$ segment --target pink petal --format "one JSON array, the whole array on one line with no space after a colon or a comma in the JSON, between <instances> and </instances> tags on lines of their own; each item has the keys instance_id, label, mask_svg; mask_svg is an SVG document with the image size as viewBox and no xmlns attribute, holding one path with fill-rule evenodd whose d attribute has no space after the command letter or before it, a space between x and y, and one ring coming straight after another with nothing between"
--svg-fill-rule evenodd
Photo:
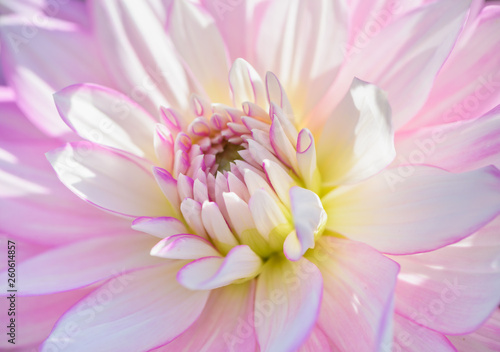
<instances>
[{"instance_id":1,"label":"pink petal","mask_svg":"<svg viewBox=\"0 0 500 352\"><path fill-rule=\"evenodd\" d=\"M414 116L423 105L432 87L435 77L450 53L462 27L470 4L470 0L445 0L432 2L408 13L381 30L371 41L356 48L356 52L342 70L337 80L323 100L310 115L312 116L323 111L327 111L335 106L338 101L338 92L345 91L354 77L376 84L388 93L388 99L392 108L394 125L396 129L400 128ZM316 125L321 126L319 120Z\"/></svg>"},{"instance_id":2,"label":"pink petal","mask_svg":"<svg viewBox=\"0 0 500 352\"><path fill-rule=\"evenodd\" d=\"M125 2L112 0L104 2L98 1L90 1L90 11L93 17L93 25L99 45L103 55L104 65L118 86L125 94L145 107L153 116L157 116L160 105L187 111L190 87L185 71L177 56L173 45L166 35L164 27L164 21L158 16L167 16L167 11L163 8L163 14L158 11L153 2Z\"/></svg>"},{"instance_id":3,"label":"pink petal","mask_svg":"<svg viewBox=\"0 0 500 352\"><path fill-rule=\"evenodd\" d=\"M497 54L500 49L500 38L494 34L500 32L500 24L497 20L500 16L500 5L496 2L484 2L476 1L476 7L484 7L476 18L469 19L469 23L459 38L450 56L437 76L427 101L421 110L408 125L407 129L431 125L435 125L472 119L479 117L498 105L500 94L500 75L498 71L498 65Z\"/></svg>"},{"instance_id":4,"label":"pink petal","mask_svg":"<svg viewBox=\"0 0 500 352\"><path fill-rule=\"evenodd\" d=\"M478 240L474 243L468 239L446 247L431 252L409 256L400 256L392 258L401 265L401 271L396 290L396 309L398 313L422 325L443 333L452 334L462 334L471 332L480 326L496 308L500 301L500 245L498 238L499 220L496 220L474 235ZM488 243L480 244L481 237L492 237L496 239L497 244ZM493 230L494 234L489 232Z\"/></svg>"},{"instance_id":5,"label":"pink petal","mask_svg":"<svg viewBox=\"0 0 500 352\"><path fill-rule=\"evenodd\" d=\"M0 149L0 193L2 197L2 209L0 213L0 231L24 240L34 243L55 244L60 245L81 239L85 239L107 235L119 235L128 230L130 226L129 222L107 214L83 202L72 194L55 176L53 170L44 157L44 153L59 146L59 142L46 137L31 125L13 104L7 101L0 103L0 138L2 142Z\"/></svg>"},{"instance_id":6,"label":"pink petal","mask_svg":"<svg viewBox=\"0 0 500 352\"><path fill-rule=\"evenodd\" d=\"M226 286L216 290L212 290L204 310L195 323L181 335L170 343L154 351L155 352L176 352L184 350L197 351L231 351L252 352L256 352L256 339L253 324L253 312L254 294L255 288L254 281L249 281L243 284Z\"/></svg>"},{"instance_id":7,"label":"pink petal","mask_svg":"<svg viewBox=\"0 0 500 352\"><path fill-rule=\"evenodd\" d=\"M156 160L152 142L155 120L137 104L126 96L109 88L92 84L76 84L68 87L54 94L54 99L59 113L68 125L72 129L82 137L93 142L127 151L154 161Z\"/></svg>"},{"instance_id":8,"label":"pink petal","mask_svg":"<svg viewBox=\"0 0 500 352\"><path fill-rule=\"evenodd\" d=\"M264 351L292 351L297 349L306 341L315 325L319 313L322 299L323 281L321 274L316 266L304 258L296 262L292 262L276 257L271 257L265 266L257 281L256 295L254 313L254 322L260 347Z\"/></svg>"},{"instance_id":9,"label":"pink petal","mask_svg":"<svg viewBox=\"0 0 500 352\"><path fill-rule=\"evenodd\" d=\"M311 334L307 340L302 346L299 350L299 352L317 352L315 351L329 352L333 351L330 346L329 340L325 334L317 324L312 331Z\"/></svg>"},{"instance_id":10,"label":"pink petal","mask_svg":"<svg viewBox=\"0 0 500 352\"><path fill-rule=\"evenodd\" d=\"M61 343L59 336L64 335L69 326L76 326L80 329L66 341L65 347L77 352L102 350L104 346L111 346L115 350L143 351L157 347L173 340L193 324L202 312L209 295L209 291L191 291L184 288L175 281L175 275L179 267L178 262L154 268L139 270L117 277L109 281L81 301L63 315L56 325L52 333L42 346L42 351L52 351Z\"/></svg>"},{"instance_id":11,"label":"pink petal","mask_svg":"<svg viewBox=\"0 0 500 352\"><path fill-rule=\"evenodd\" d=\"M16 349L12 349L12 344L7 341L11 338L7 334L5 339L0 340L0 348L4 351L24 351L28 352L38 350L38 346L49 336L54 325L60 317L76 303L83 298L96 287L92 286L86 288L47 295L33 296L29 297L21 296L16 296L16 310L15 323L17 332L15 342ZM6 326L10 325L10 318L6 313L1 320L2 326ZM1 298L6 300L6 296ZM73 332L75 330L67 330Z\"/></svg>"},{"instance_id":12,"label":"pink petal","mask_svg":"<svg viewBox=\"0 0 500 352\"><path fill-rule=\"evenodd\" d=\"M228 285L238 280L255 277L260 271L262 264L261 258L254 253L247 245L240 245L231 249L225 258L221 257L207 257L196 260L185 266L181 269L177 275L177 280L184 286L192 290L209 290Z\"/></svg>"},{"instance_id":13,"label":"pink petal","mask_svg":"<svg viewBox=\"0 0 500 352\"><path fill-rule=\"evenodd\" d=\"M471 351L492 352L500 351L500 309L496 309L486 323L479 328L479 329L468 335L448 336L448 339L451 341L458 351L463 352Z\"/></svg>"},{"instance_id":14,"label":"pink petal","mask_svg":"<svg viewBox=\"0 0 500 352\"><path fill-rule=\"evenodd\" d=\"M71 132L59 117L55 108L52 96L54 92L74 83L89 82L110 85L107 73L97 59L99 55L89 34L79 29L77 25L54 18L41 16L39 20L27 23L21 18L12 17L4 19L1 26L2 48L2 67L9 85L16 91L17 101L21 109L34 124L47 134L53 136L62 136Z\"/></svg>"},{"instance_id":15,"label":"pink petal","mask_svg":"<svg viewBox=\"0 0 500 352\"><path fill-rule=\"evenodd\" d=\"M475 169L493 164L500 166L498 155L500 151L500 109L496 108L481 118L443 125L420 128L411 132L404 132L396 136L396 148L398 156L396 160L398 164L423 164L434 165L455 172L461 172Z\"/></svg>"},{"instance_id":16,"label":"pink petal","mask_svg":"<svg viewBox=\"0 0 500 352\"><path fill-rule=\"evenodd\" d=\"M349 188L338 188L322 199L323 205L328 215L327 228L342 234L352 239L364 242L385 253L398 254L407 254L433 250L465 238L493 219L500 212L500 173L494 166L460 174L454 174L435 168L418 165L405 170L404 175L400 169L392 169L384 172L357 186Z\"/></svg>"},{"instance_id":17,"label":"pink petal","mask_svg":"<svg viewBox=\"0 0 500 352\"><path fill-rule=\"evenodd\" d=\"M134 159L126 153L88 142L75 142L47 153L47 157L57 173L60 180L72 191L81 198L101 208L129 217L150 216L155 217L173 214L169 204L156 183L150 170L145 168L148 164L138 159Z\"/></svg>"},{"instance_id":18,"label":"pink petal","mask_svg":"<svg viewBox=\"0 0 500 352\"><path fill-rule=\"evenodd\" d=\"M125 233L119 240L114 237L106 237L82 241L52 249L19 264L17 268L18 276L24 278L18 288L19 295L37 295L64 291L86 286L95 282L125 273L129 270L162 263L160 259L154 258L149 255L149 251L155 245L155 240L149 237L134 234L130 235ZM4 270L0 275L7 286L8 272Z\"/></svg>"},{"instance_id":19,"label":"pink petal","mask_svg":"<svg viewBox=\"0 0 500 352\"><path fill-rule=\"evenodd\" d=\"M318 142L318 165L323 183L330 186L342 184L351 184L359 182L378 173L394 159L395 153L393 139L393 133L391 121L391 110L384 93L375 86L354 78L350 90L329 118L324 127Z\"/></svg>"},{"instance_id":20,"label":"pink petal","mask_svg":"<svg viewBox=\"0 0 500 352\"><path fill-rule=\"evenodd\" d=\"M170 259L185 259L194 260L211 256L219 256L220 254L210 242L200 236L188 234L179 234L168 237L162 240L154 246L150 253L150 255Z\"/></svg>"},{"instance_id":21,"label":"pink petal","mask_svg":"<svg viewBox=\"0 0 500 352\"><path fill-rule=\"evenodd\" d=\"M134 220L132 224L132 227L134 230L141 231L160 238L164 238L175 235L179 234L188 233L188 231L183 223L179 220L175 218L171 217L158 217L154 218L148 217L141 217Z\"/></svg>"},{"instance_id":22,"label":"pink petal","mask_svg":"<svg viewBox=\"0 0 500 352\"><path fill-rule=\"evenodd\" d=\"M411 352L433 351L438 352L452 352L456 351L448 339L443 335L437 332L416 324L416 323L397 314L394 314L394 335L393 350L397 350Z\"/></svg>"},{"instance_id":23,"label":"pink petal","mask_svg":"<svg viewBox=\"0 0 500 352\"><path fill-rule=\"evenodd\" d=\"M183 1L175 1L172 6L172 10L168 29L168 33L176 48L204 89L210 99L214 102L230 105L227 82L227 76L229 69L225 47L221 36L217 29L213 20L206 10L199 5ZM210 56L205 54L210 52Z\"/></svg>"},{"instance_id":24,"label":"pink petal","mask_svg":"<svg viewBox=\"0 0 500 352\"><path fill-rule=\"evenodd\" d=\"M318 242L317 246L311 254L310 259L321 271L324 281L323 303L318 321L318 325L332 342L336 351L375 351L381 349L386 335L391 333L390 320L393 312L392 308L393 292L399 268L397 264L368 246L364 244L329 236L323 236Z\"/></svg>"}]
</instances>

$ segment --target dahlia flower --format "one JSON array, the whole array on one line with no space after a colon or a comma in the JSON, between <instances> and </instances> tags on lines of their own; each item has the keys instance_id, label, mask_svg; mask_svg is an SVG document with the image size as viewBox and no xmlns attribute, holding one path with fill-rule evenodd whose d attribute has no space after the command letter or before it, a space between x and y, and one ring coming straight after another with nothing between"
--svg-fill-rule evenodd
<instances>
[{"instance_id":1,"label":"dahlia flower","mask_svg":"<svg viewBox=\"0 0 500 352\"><path fill-rule=\"evenodd\" d=\"M500 161L500 74L500 3L459 0L414 1L262 0L38 1L1 2L1 20L0 158L2 251L16 259L2 260L1 280L7 306L0 314L6 332L0 342L1 350L44 351L500 351L500 327Z\"/></svg>"}]
</instances>

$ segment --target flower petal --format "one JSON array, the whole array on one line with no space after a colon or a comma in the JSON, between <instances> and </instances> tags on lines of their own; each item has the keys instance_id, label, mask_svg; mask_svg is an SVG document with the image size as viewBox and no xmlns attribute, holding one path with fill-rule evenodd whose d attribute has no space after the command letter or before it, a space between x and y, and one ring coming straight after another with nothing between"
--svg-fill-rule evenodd
<instances>
[{"instance_id":1,"label":"flower petal","mask_svg":"<svg viewBox=\"0 0 500 352\"><path fill-rule=\"evenodd\" d=\"M391 317L393 312L392 308L393 292L399 268L397 264L363 243L328 236L324 236L318 241L317 246L308 257L320 270L324 280L323 302L318 321L318 325L332 342L335 347L334 351L376 351L381 349L387 329L390 333L390 319L386 317Z\"/></svg>"},{"instance_id":2,"label":"flower petal","mask_svg":"<svg viewBox=\"0 0 500 352\"><path fill-rule=\"evenodd\" d=\"M419 165L410 167L409 172L394 169L386 171L357 186L346 188L338 188L322 199L323 205L328 215L327 228L353 239L364 242L385 253L398 254L407 254L428 251L453 243L468 236L493 219L500 212L500 173L494 166L460 174L454 174L435 168Z\"/></svg>"},{"instance_id":3,"label":"flower petal","mask_svg":"<svg viewBox=\"0 0 500 352\"><path fill-rule=\"evenodd\" d=\"M190 89L188 78L171 42L165 32L164 25L152 2L127 2L113 0L105 2L95 1L90 1L90 10L93 20L93 25L100 48L102 52L105 66L116 83L124 93L145 107L153 116L157 116L160 105L175 108L185 112L188 108L188 100Z\"/></svg>"},{"instance_id":4,"label":"flower petal","mask_svg":"<svg viewBox=\"0 0 500 352\"><path fill-rule=\"evenodd\" d=\"M115 276L133 269L163 263L159 259L149 256L149 251L155 243L155 239L137 234L125 234L119 240L115 237L107 237L81 241L52 249L19 264L17 269L19 277L23 277L23 281L18 290L19 295L39 295L64 291L82 287ZM5 269L0 275L7 285L8 273Z\"/></svg>"},{"instance_id":5,"label":"flower petal","mask_svg":"<svg viewBox=\"0 0 500 352\"><path fill-rule=\"evenodd\" d=\"M171 38L177 50L201 84L211 100L218 103L229 105L231 104L229 97L227 83L227 75L229 68L225 46L221 36L213 20L202 7L197 4L184 1L173 0L171 15L168 30L169 37ZM205 54L210 52L210 56Z\"/></svg>"},{"instance_id":6,"label":"flower petal","mask_svg":"<svg viewBox=\"0 0 500 352\"><path fill-rule=\"evenodd\" d=\"M245 102L251 102L265 108L267 103L266 91L262 79L252 66L247 62L239 57L234 62L229 73L229 80L231 89L233 96L234 106L239 107Z\"/></svg>"},{"instance_id":7,"label":"flower petal","mask_svg":"<svg viewBox=\"0 0 500 352\"><path fill-rule=\"evenodd\" d=\"M266 264L257 280L254 317L254 322L260 347L264 351L282 352L296 350L306 341L315 325L319 313L322 299L323 281L321 274L317 267L306 259L302 258L295 263L282 258L272 257Z\"/></svg>"},{"instance_id":8,"label":"flower petal","mask_svg":"<svg viewBox=\"0 0 500 352\"><path fill-rule=\"evenodd\" d=\"M204 351L230 351L255 352L256 348L256 339L253 324L253 307L255 287L253 280L242 284L226 286L218 289L212 290L204 310L195 323L174 341L153 352Z\"/></svg>"},{"instance_id":9,"label":"flower petal","mask_svg":"<svg viewBox=\"0 0 500 352\"><path fill-rule=\"evenodd\" d=\"M173 340L190 326L202 312L209 295L209 291L191 291L184 288L175 281L175 275L179 267L178 262L154 268L139 270L120 276L109 281L80 302L67 312L57 323L52 333L42 346L41 351L46 352L58 349L59 337L68 331L68 326L76 326L80 329L66 341L65 347L76 352L83 351L96 350L131 350L136 351L154 348Z\"/></svg>"},{"instance_id":10,"label":"flower petal","mask_svg":"<svg viewBox=\"0 0 500 352\"><path fill-rule=\"evenodd\" d=\"M127 151L150 160L156 160L152 141L155 121L150 115L137 104L121 93L105 87L92 84L77 84L65 88L54 95L54 99L59 113L68 125L72 129L82 137L93 142Z\"/></svg>"},{"instance_id":11,"label":"flower petal","mask_svg":"<svg viewBox=\"0 0 500 352\"><path fill-rule=\"evenodd\" d=\"M37 14L34 21L26 21L26 17L8 17L2 20L0 33L2 44L2 67L9 85L14 88L19 106L33 124L49 135L59 137L72 133L59 117L55 108L52 96L54 92L74 83L89 82L110 85L107 73L96 59L99 55L90 35L75 24L39 14Z\"/></svg>"},{"instance_id":12,"label":"flower petal","mask_svg":"<svg viewBox=\"0 0 500 352\"><path fill-rule=\"evenodd\" d=\"M231 249L225 258L221 257L207 257L196 260L185 266L181 269L177 275L177 280L184 286L192 290L209 290L228 285L238 280L256 277L259 272L262 265L262 260L247 245L240 245Z\"/></svg>"},{"instance_id":13,"label":"flower petal","mask_svg":"<svg viewBox=\"0 0 500 352\"><path fill-rule=\"evenodd\" d=\"M500 309L496 309L488 321L477 330L468 335L448 336L448 338L460 352L472 351L493 352L500 350Z\"/></svg>"},{"instance_id":14,"label":"flower petal","mask_svg":"<svg viewBox=\"0 0 500 352\"><path fill-rule=\"evenodd\" d=\"M391 162L395 156L390 108L385 95L380 89L373 85L354 79L350 90L326 123L318 143L318 165L323 182L327 185L351 184L359 182L379 172Z\"/></svg>"},{"instance_id":15,"label":"flower petal","mask_svg":"<svg viewBox=\"0 0 500 352\"><path fill-rule=\"evenodd\" d=\"M175 235L180 234L189 233L185 226L181 221L176 218L170 217L158 217L154 218L148 217L141 217L134 220L131 227L135 230L147 233L160 238L164 238Z\"/></svg>"},{"instance_id":16,"label":"flower petal","mask_svg":"<svg viewBox=\"0 0 500 352\"><path fill-rule=\"evenodd\" d=\"M163 195L150 170L144 168L145 164L138 159L134 159L126 153L88 142L75 142L68 144L64 147L47 153L47 157L57 173L60 180L72 191L81 198L90 202L98 207L129 217L150 216L154 217L172 214L169 204Z\"/></svg>"},{"instance_id":17,"label":"flower petal","mask_svg":"<svg viewBox=\"0 0 500 352\"><path fill-rule=\"evenodd\" d=\"M162 240L154 246L150 253L150 255L170 259L186 259L193 260L211 256L219 256L219 253L210 242L200 236L188 234L179 234L168 237Z\"/></svg>"}]
</instances>

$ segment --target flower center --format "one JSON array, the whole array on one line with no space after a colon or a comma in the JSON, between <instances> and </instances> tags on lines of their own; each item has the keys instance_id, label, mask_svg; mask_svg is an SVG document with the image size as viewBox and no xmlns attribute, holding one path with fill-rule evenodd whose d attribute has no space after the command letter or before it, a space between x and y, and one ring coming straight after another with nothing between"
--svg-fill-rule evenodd
<instances>
[{"instance_id":1,"label":"flower center","mask_svg":"<svg viewBox=\"0 0 500 352\"><path fill-rule=\"evenodd\" d=\"M225 145L222 145L223 150L216 154L216 163L218 166L217 171L221 172L226 171L230 171L231 167L231 163L232 163L236 160L243 160L238 152L245 149L239 145L234 144L226 142Z\"/></svg>"}]
</instances>

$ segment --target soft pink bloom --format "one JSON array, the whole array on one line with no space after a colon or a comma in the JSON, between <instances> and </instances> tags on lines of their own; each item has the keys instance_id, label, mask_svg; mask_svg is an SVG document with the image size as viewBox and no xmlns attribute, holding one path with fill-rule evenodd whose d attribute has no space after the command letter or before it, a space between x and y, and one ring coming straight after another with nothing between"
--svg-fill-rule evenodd
<instances>
[{"instance_id":1,"label":"soft pink bloom","mask_svg":"<svg viewBox=\"0 0 500 352\"><path fill-rule=\"evenodd\" d=\"M293 0L105 1L39 0L0 5L8 15L0 18L2 71L0 137L0 234L17 243L17 345L1 339L1 349L60 351L499 351L500 257L500 112L497 106L500 101L500 3L456 0L397 2L389 1ZM6 294L8 271L4 266L0 276Z\"/></svg>"}]
</instances>

